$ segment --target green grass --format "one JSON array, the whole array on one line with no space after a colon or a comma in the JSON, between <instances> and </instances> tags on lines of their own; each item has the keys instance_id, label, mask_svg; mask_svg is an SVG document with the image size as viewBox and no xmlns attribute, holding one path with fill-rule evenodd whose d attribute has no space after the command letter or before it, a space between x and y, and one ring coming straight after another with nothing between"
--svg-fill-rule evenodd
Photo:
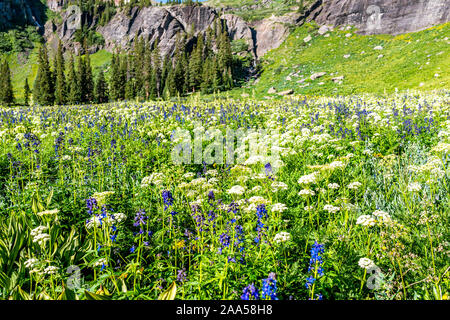
<instances>
[{"instance_id":1,"label":"green grass","mask_svg":"<svg viewBox=\"0 0 450 320\"><path fill-rule=\"evenodd\" d=\"M112 56L112 53L109 52L105 50L100 50L94 54L91 55L91 65L93 69L94 76L96 76L100 70L104 68L107 70L110 64Z\"/></svg>"},{"instance_id":2,"label":"green grass","mask_svg":"<svg viewBox=\"0 0 450 320\"><path fill-rule=\"evenodd\" d=\"M37 44L35 48L27 52L15 53L11 53L6 56L7 60L11 69L12 78L12 82L14 93L16 103L23 103L24 96L24 92L23 90L26 78L27 79L31 90L37 73L38 67L37 60L38 62L38 54L39 48Z\"/></svg>"},{"instance_id":3,"label":"green grass","mask_svg":"<svg viewBox=\"0 0 450 320\"><path fill-rule=\"evenodd\" d=\"M319 95L327 95L363 93L373 93L380 94L409 89L429 90L449 87L450 81L450 56L449 41L444 39L450 36L450 22L420 32L396 36L384 35L366 36L355 34L355 30L348 30L342 31L335 29L328 38L317 34L318 27L310 24L297 28L279 48L273 50L264 56L262 63L262 73L258 83L244 91L251 94L254 89L256 96L266 96L269 88L273 86L279 91L290 89L294 89L296 94ZM314 81L309 78L315 72L327 72L327 75ZM331 79L338 76L345 76L342 84L335 84ZM307 45L303 39L310 34L313 38ZM235 90L232 95L241 94L243 90ZM377 46L382 46L384 50L373 50ZM306 79L303 84L296 83L301 79ZM345 36L349 33L353 33L349 39ZM352 55L348 59L343 57L348 54ZM285 80L290 75L291 81ZM383 57L379 58L382 53Z\"/></svg>"}]
</instances>

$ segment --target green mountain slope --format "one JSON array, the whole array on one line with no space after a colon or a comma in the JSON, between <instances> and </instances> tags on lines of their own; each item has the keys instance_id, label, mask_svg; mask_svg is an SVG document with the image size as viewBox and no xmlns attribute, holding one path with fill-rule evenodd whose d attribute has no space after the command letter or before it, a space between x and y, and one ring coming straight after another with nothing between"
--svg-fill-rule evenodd
<instances>
[{"instance_id":1,"label":"green mountain slope","mask_svg":"<svg viewBox=\"0 0 450 320\"><path fill-rule=\"evenodd\" d=\"M255 85L245 91L249 93L253 91L259 96L266 96L269 88L273 87L279 92L284 90L293 89L296 94L325 95L360 93L366 92L377 93L392 92L396 90L414 89L427 90L443 88L449 88L450 82L450 23L449 23L418 32L396 36L382 35L366 36L355 34L355 30L344 30L338 29L328 32L329 36L318 34L318 25L310 24L297 28L280 47L266 54L263 59L261 76ZM315 80L311 80L312 74L326 71L326 75ZM341 84L331 79L344 76ZM303 41L309 34L313 38L308 42ZM382 46L382 50L375 50L377 46Z\"/></svg>"},{"instance_id":2,"label":"green mountain slope","mask_svg":"<svg viewBox=\"0 0 450 320\"><path fill-rule=\"evenodd\" d=\"M220 95L240 97L244 93L261 98L267 96L279 97L275 94L268 94L269 88L273 87L279 92L293 88L295 94L318 95L346 95L356 93L390 93L396 90L416 89L425 91L450 87L450 22L424 31L396 36L385 35L365 36L356 34L354 30L344 30L336 29L328 33L328 37L318 34L318 25L308 24L296 29L280 47L269 52L261 59L262 71L259 79L243 88L238 88ZM32 87L37 70L37 47L27 53L12 53L8 55L13 77L13 85L17 103L23 102L23 87L26 76ZM90 56L95 76L101 68L108 68L112 54L104 50ZM325 76L311 81L311 75L319 72L326 72ZM310 42L303 41L309 34L312 38ZM343 76L342 82L331 80ZM378 46L382 46L383 50L374 50Z\"/></svg>"}]
</instances>

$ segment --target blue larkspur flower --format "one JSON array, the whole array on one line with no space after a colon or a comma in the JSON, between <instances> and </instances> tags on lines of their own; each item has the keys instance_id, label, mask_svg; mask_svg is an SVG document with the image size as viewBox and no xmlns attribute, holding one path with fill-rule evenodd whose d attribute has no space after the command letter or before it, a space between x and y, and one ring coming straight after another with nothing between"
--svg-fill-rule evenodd
<instances>
[{"instance_id":1,"label":"blue larkspur flower","mask_svg":"<svg viewBox=\"0 0 450 320\"><path fill-rule=\"evenodd\" d=\"M144 225L146 224L145 219L146 221L147 217L145 214L145 210L141 209L136 213L135 220L134 218L135 223L133 225L136 227L140 227L138 226Z\"/></svg>"},{"instance_id":2,"label":"blue larkspur flower","mask_svg":"<svg viewBox=\"0 0 450 320\"><path fill-rule=\"evenodd\" d=\"M249 285L243 289L243 293L241 296L241 300L257 300L259 299L259 295L258 290L255 286L254 284L251 284Z\"/></svg>"},{"instance_id":3,"label":"blue larkspur flower","mask_svg":"<svg viewBox=\"0 0 450 320\"><path fill-rule=\"evenodd\" d=\"M308 272L312 272L312 275L309 276L306 280L306 281L305 285L307 289L311 288L314 283L317 279L315 279L324 275L324 271L322 267L323 261L321 254L325 253L324 252L324 244L319 244L316 240L315 242L311 249L311 255L308 270Z\"/></svg>"},{"instance_id":4,"label":"blue larkspur flower","mask_svg":"<svg viewBox=\"0 0 450 320\"><path fill-rule=\"evenodd\" d=\"M268 277L267 279L263 279L262 282L262 291L261 298L263 299L278 300L276 292L277 290L277 282L275 278L275 273L271 272Z\"/></svg>"},{"instance_id":5,"label":"blue larkspur flower","mask_svg":"<svg viewBox=\"0 0 450 320\"><path fill-rule=\"evenodd\" d=\"M174 201L171 193L169 190L165 190L163 191L162 192L162 196L164 204L164 210L167 210L169 206L172 206Z\"/></svg>"}]
</instances>

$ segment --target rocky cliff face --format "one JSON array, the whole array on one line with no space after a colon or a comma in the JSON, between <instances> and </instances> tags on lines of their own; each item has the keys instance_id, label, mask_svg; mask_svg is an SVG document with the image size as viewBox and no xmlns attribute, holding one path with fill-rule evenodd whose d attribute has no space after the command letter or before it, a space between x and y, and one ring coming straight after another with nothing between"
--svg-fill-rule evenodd
<instances>
[{"instance_id":1,"label":"rocky cliff face","mask_svg":"<svg viewBox=\"0 0 450 320\"><path fill-rule=\"evenodd\" d=\"M354 25L364 34L397 34L418 31L439 24L444 23L449 21L450 5L450 0L325 0L321 1L310 17L320 24L327 24L335 26L340 25Z\"/></svg>"},{"instance_id":2,"label":"rocky cliff face","mask_svg":"<svg viewBox=\"0 0 450 320\"><path fill-rule=\"evenodd\" d=\"M105 38L105 48L111 50L117 46L127 48L133 40L136 35L149 41L153 44L157 40L162 54L168 54L172 53L175 47L176 37L178 33L197 35L205 31L211 25L218 14L212 9L207 7L192 7L178 6L165 8L159 7L136 8L132 9L129 15L124 12L118 12L106 26L97 28L97 31Z\"/></svg>"},{"instance_id":3,"label":"rocky cliff face","mask_svg":"<svg viewBox=\"0 0 450 320\"><path fill-rule=\"evenodd\" d=\"M83 17L85 24L102 35L105 41L104 46L92 46L91 52L104 48L111 51L117 46L124 48L130 48L136 35L152 42L158 41L161 52L165 54L173 53L178 32L188 34L191 39L204 32L218 18L222 19L226 24L231 40L244 39L248 45L248 51L257 59L270 50L279 46L289 34L289 26L300 25L305 21L314 20L320 24L336 25L355 25L363 34L395 34L420 30L431 26L449 21L450 0L317 0L308 8L304 14L292 13L282 17L271 17L251 24L236 15L224 13L207 6L154 6L140 9L136 7L129 11L119 10L105 26L98 26L98 17ZM0 28L11 26L18 20L41 27L44 23L40 18L42 11L42 1L22 0L2 0L0 4ZM48 7L52 10L60 13L63 22L55 26L50 20L46 22L44 36L51 45L55 46L58 39L62 39L65 46L77 49L81 46L74 41L73 15L62 9L68 0L47 0Z\"/></svg>"},{"instance_id":4,"label":"rocky cliff face","mask_svg":"<svg viewBox=\"0 0 450 320\"><path fill-rule=\"evenodd\" d=\"M0 3L0 30L2 30L13 27L17 24L30 24L41 28L42 21L41 17L43 13L44 8L43 4L39 1L21 0L2 0Z\"/></svg>"},{"instance_id":5,"label":"rocky cliff face","mask_svg":"<svg viewBox=\"0 0 450 320\"><path fill-rule=\"evenodd\" d=\"M166 7L153 6L140 9L136 7L128 11L120 9L105 26L98 26L95 18L84 18L88 25L102 35L105 41L103 48L111 51L118 47L126 49L131 47L136 35L147 40L152 44L156 41L162 54L172 54L175 48L177 33L183 33L192 38L204 33L213 23L215 19L219 18L223 20L228 30L231 40L244 39L248 45L248 51L256 58L260 57L267 51L280 45L288 34L287 22L295 23L295 19L272 18L261 21L254 25L250 25L242 19L232 14L221 15L216 9L205 6L174 6ZM62 23L58 25L48 22L45 26L45 37L54 47L60 38L67 47L74 47L76 51L80 45L72 43L76 29L71 28L71 15L67 12L61 11ZM52 3L51 8L59 12L64 0L48 0ZM100 48L94 47L92 52Z\"/></svg>"}]
</instances>

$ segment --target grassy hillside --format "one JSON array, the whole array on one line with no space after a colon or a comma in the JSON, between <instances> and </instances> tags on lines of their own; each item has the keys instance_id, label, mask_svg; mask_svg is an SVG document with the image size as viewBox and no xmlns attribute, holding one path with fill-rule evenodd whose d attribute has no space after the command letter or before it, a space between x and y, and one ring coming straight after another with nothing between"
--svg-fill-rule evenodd
<instances>
[{"instance_id":1,"label":"grassy hillside","mask_svg":"<svg viewBox=\"0 0 450 320\"><path fill-rule=\"evenodd\" d=\"M450 87L450 39L450 23L419 32L396 36L383 35L369 36L357 35L354 30L344 30L336 29L328 33L328 37L318 34L318 26L310 24L297 28L280 47L266 54L263 59L261 77L254 83L249 83L246 88L240 88L218 95L222 96L241 97L243 93L260 98L270 96L278 98L278 94L268 94L268 89L274 87L278 92L293 89L296 94L317 95L345 95L357 93L374 93L379 94L396 92L394 90L416 89L425 91ZM7 56L12 70L15 94L17 103L23 102L23 87L26 76L31 87L37 72L37 47L27 53L12 53ZM108 68L112 53L102 50L90 56L95 76L102 67ZM311 74L325 71L327 75L311 81ZM331 79L344 76L342 82L335 82ZM307 43L303 39L309 35L313 39ZM374 50L378 46L382 46L383 50Z\"/></svg>"},{"instance_id":2,"label":"grassy hillside","mask_svg":"<svg viewBox=\"0 0 450 320\"><path fill-rule=\"evenodd\" d=\"M368 92L373 93L390 93L396 90L413 89L428 90L450 87L450 22L424 31L396 36L383 35L367 36L355 34L355 30L344 30L336 29L327 36L318 34L318 26L310 24L297 28L279 48L273 50L264 56L262 64L262 73L260 78L254 86L243 91L251 94L253 90L259 96L266 96L269 88L273 86L278 92L292 88L297 94L324 95L347 94ZM326 75L314 81L310 79L311 75L319 72L326 72ZM345 76L341 83L335 83L332 79L341 76ZM306 43L304 39L311 34L312 40ZM374 50L378 46L382 46L383 50ZM243 92L238 90L234 93Z\"/></svg>"}]
</instances>

